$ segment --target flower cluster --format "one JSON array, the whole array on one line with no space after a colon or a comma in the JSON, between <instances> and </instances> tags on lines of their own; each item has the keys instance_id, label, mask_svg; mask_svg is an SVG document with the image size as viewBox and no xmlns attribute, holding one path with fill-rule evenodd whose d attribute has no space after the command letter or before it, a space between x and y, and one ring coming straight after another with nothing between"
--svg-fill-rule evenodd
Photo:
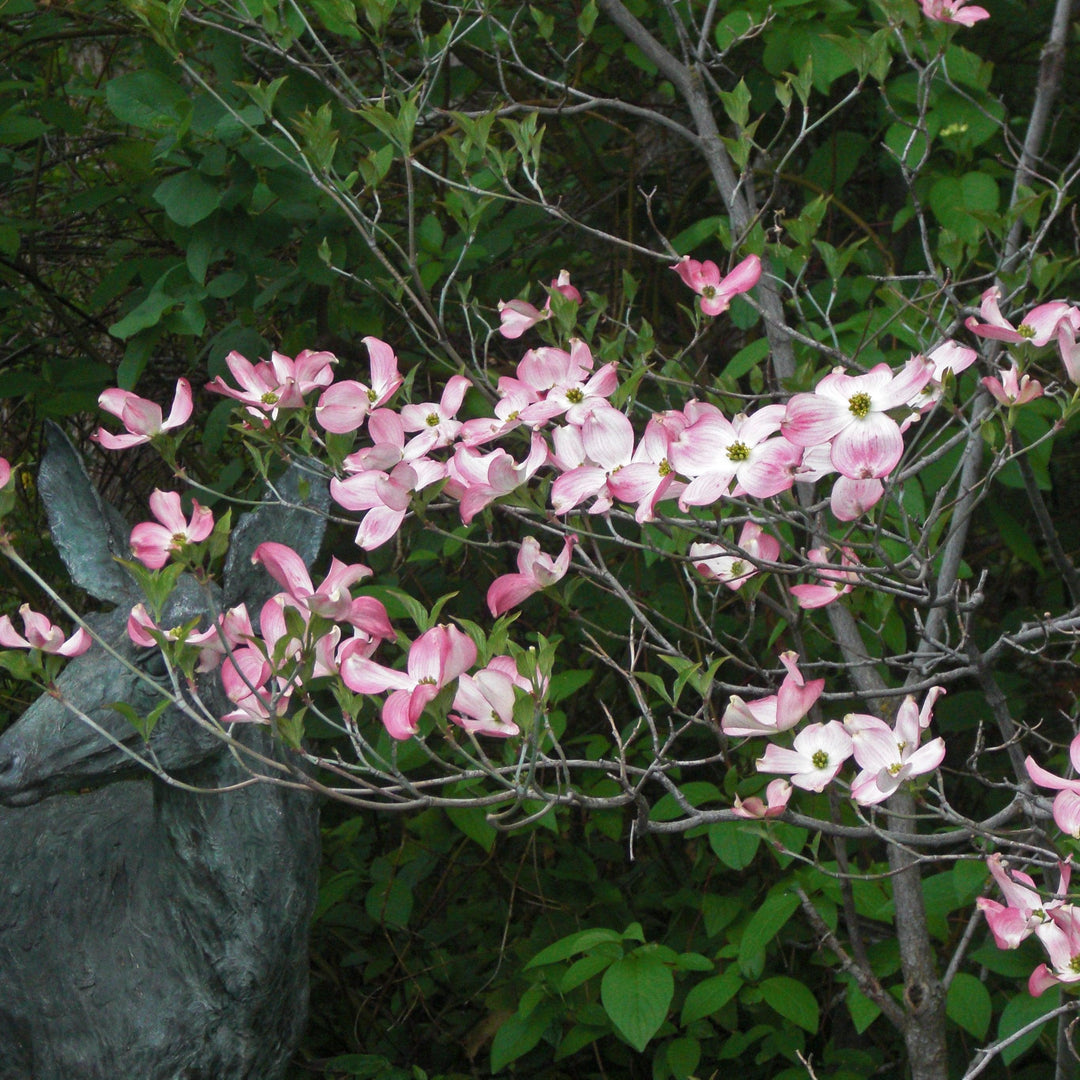
<instances>
[{"instance_id":1,"label":"flower cluster","mask_svg":"<svg viewBox=\"0 0 1080 1080\"><path fill-rule=\"evenodd\" d=\"M639 438L630 417L611 402L620 385L616 363L597 364L585 341L526 349L513 375L501 376L491 415L457 419L472 384L463 374L449 377L438 401L391 405L403 381L392 346L367 336L370 380L334 380L335 355L312 350L253 363L235 351L224 361L237 387L217 376L207 388L238 401L258 428L300 417L326 432L360 439L329 487L336 504L357 516L356 544L363 550L376 549L396 536L418 493L435 484L457 502L463 523L542 473L552 476L549 500L556 518L581 510L594 515L627 505L639 522L652 521L665 501L685 512L735 499L773 500L797 484L835 475L829 506L840 522L858 519L879 501L904 452L904 432L941 397L943 383L975 362L975 351L950 340L894 371L884 363L857 375L835 368L811 391L731 417L710 402L694 401L652 416ZM405 673L378 664L371 657L395 633L380 602L351 592L370 572L361 564L335 564L320 588L314 588L299 557L281 545L263 544L256 557L284 589L259 612L256 634L245 612L216 627L188 634L184 643L200 647L200 670L225 658L221 677L236 708L232 718L264 720L285 706L302 658L309 655L313 676L336 674L357 694L389 693L381 712L388 731L399 739L415 734L420 714L445 686L459 686L450 718L471 731L502 736L512 732L513 690L526 690L511 660L495 657L476 675L466 675L477 659L473 641L452 626L432 628L410 645ZM794 786L820 791L852 755L862 769L851 790L867 806L883 799L905 779L937 768L943 749L940 739L918 748L934 694L920 714L906 701L891 729L879 718L860 715L803 728L788 747L771 743L758 768L791 776ZM981 321L968 320L970 331L1008 344L1057 342L1070 378L1076 366L1080 311L1061 300L1037 306L1015 327L1000 314L996 289L982 295ZM179 494L157 491L149 500L156 521L138 524L130 537L134 556L154 570L211 535L214 517L196 501L185 515ZM734 590L779 561L781 544L760 521L746 520L736 543L694 543L688 559L702 576ZM788 675L776 696L748 704L734 697L722 723L728 734L777 736L800 721L821 692L820 679L804 685L793 654L783 654ZM557 557L545 553L535 536L521 541L517 572L500 576L488 588L488 609L497 618L566 576L574 557L575 537L568 533ZM102 446L119 450L152 440L185 424L192 411L191 387L180 379L168 419L157 405L120 389L102 393L101 407L124 422L126 434L97 433ZM672 267L712 318L760 280L761 260L750 255L724 276L713 262L683 258ZM805 555L811 582L789 586L790 597L805 609L829 604L858 584L859 564L853 550L816 547ZM500 306L502 335L513 340L550 315L551 293L543 310L519 299ZM1031 399L1035 383L1006 374L997 397L1013 406ZM133 639L145 643L169 635L136 610L129 625ZM563 271L550 287L574 303L581 295ZM496 441L527 436L528 450L520 459ZM775 786L766 812L775 812L787 796ZM1068 787L1057 801L1080 803L1080 792Z\"/></svg>"},{"instance_id":2,"label":"flower cluster","mask_svg":"<svg viewBox=\"0 0 1080 1080\"><path fill-rule=\"evenodd\" d=\"M996 944L1000 949L1014 949L1034 933L1047 952L1051 964L1041 963L1031 974L1028 984L1029 993L1037 998L1047 989L1060 983L1080 982L1080 909L1065 901L1071 875L1071 866L1068 862L1059 864L1060 876L1057 891L1053 898L1044 901L1029 874L1009 868L997 852L987 858L987 866L1005 898L1005 904L981 896L977 901L978 908L983 911Z\"/></svg>"},{"instance_id":3,"label":"flower cluster","mask_svg":"<svg viewBox=\"0 0 1080 1080\"><path fill-rule=\"evenodd\" d=\"M893 728L880 718L869 714L848 714L843 721L814 722L799 730L789 748L776 741L776 737L800 724L816 703L824 688L824 679L806 681L799 668L797 654L788 651L779 658L787 673L777 693L749 703L733 694L721 720L721 729L730 737L765 736L772 740L756 763L757 771L791 776L790 785L818 793L835 780L845 762L853 756L861 770L851 784L851 797L861 805L874 805L887 799L904 782L937 769L945 755L945 743L940 737L920 746L922 735L931 721L934 703L945 690L939 686L930 689L920 710L913 696L906 697L897 712ZM735 809L742 816L771 816L782 811L792 790L770 786L769 806L742 804Z\"/></svg>"}]
</instances>

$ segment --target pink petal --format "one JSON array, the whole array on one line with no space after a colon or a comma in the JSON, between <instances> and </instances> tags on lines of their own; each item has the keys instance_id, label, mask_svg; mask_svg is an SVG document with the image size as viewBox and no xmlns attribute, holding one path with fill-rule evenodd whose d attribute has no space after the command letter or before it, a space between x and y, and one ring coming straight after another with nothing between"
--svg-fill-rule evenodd
<instances>
[{"instance_id":1,"label":"pink petal","mask_svg":"<svg viewBox=\"0 0 1080 1080\"><path fill-rule=\"evenodd\" d=\"M285 589L294 599L301 600L312 596L314 589L307 568L302 558L293 550L286 545L273 541L260 544L252 556L252 564L262 564L275 581Z\"/></svg>"},{"instance_id":2,"label":"pink petal","mask_svg":"<svg viewBox=\"0 0 1080 1080\"><path fill-rule=\"evenodd\" d=\"M899 461L903 453L903 437L896 422L883 413L872 412L864 418L856 419L837 434L832 444L831 461L840 473L853 479L881 478L888 475Z\"/></svg>"}]
</instances>

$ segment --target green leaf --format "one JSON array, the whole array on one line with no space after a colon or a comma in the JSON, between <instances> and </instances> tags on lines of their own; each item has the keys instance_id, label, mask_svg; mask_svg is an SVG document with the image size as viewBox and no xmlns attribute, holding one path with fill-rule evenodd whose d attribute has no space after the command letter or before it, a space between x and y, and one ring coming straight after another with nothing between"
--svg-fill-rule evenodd
<instances>
[{"instance_id":1,"label":"green leaf","mask_svg":"<svg viewBox=\"0 0 1080 1080\"><path fill-rule=\"evenodd\" d=\"M1035 998L1026 993L1016 994L1004 1007L998 1024L998 1038L1003 1040L1058 1006L1060 997L1060 988L1054 988ZM1027 1051L1038 1039L1045 1025L1039 1025L1004 1048L1001 1054L1004 1064L1009 1065Z\"/></svg>"},{"instance_id":2,"label":"green leaf","mask_svg":"<svg viewBox=\"0 0 1080 1080\"><path fill-rule=\"evenodd\" d=\"M734 870L742 870L752 862L757 852L761 838L760 834L748 830L744 824L739 822L719 822L709 826L708 832L710 845L713 851L724 864Z\"/></svg>"},{"instance_id":3,"label":"green leaf","mask_svg":"<svg viewBox=\"0 0 1080 1080\"><path fill-rule=\"evenodd\" d=\"M537 1045L551 1021L547 1009L536 1009L525 1017L515 1015L511 1017L500 1026L493 1039L491 1051L491 1071L495 1073L531 1050Z\"/></svg>"},{"instance_id":4,"label":"green leaf","mask_svg":"<svg viewBox=\"0 0 1080 1080\"><path fill-rule=\"evenodd\" d=\"M622 947L614 943L600 943L592 952L573 963L567 970L558 983L559 993L566 994L607 968L622 956Z\"/></svg>"},{"instance_id":5,"label":"green leaf","mask_svg":"<svg viewBox=\"0 0 1080 1080\"><path fill-rule=\"evenodd\" d=\"M186 171L167 178L154 190L153 197L164 209L169 218L181 226L190 227L210 216L221 203L222 191L208 182L196 171Z\"/></svg>"},{"instance_id":6,"label":"green leaf","mask_svg":"<svg viewBox=\"0 0 1080 1080\"><path fill-rule=\"evenodd\" d=\"M525 970L564 960L578 953L587 951L598 943L609 942L622 943L623 935L604 927L576 932L563 938L542 950L525 965Z\"/></svg>"},{"instance_id":7,"label":"green leaf","mask_svg":"<svg viewBox=\"0 0 1080 1080\"><path fill-rule=\"evenodd\" d=\"M736 965L730 965L724 973L704 980L692 988L687 995L680 1015L680 1026L686 1027L698 1020L716 1013L731 1000L744 984L742 976Z\"/></svg>"},{"instance_id":8,"label":"green leaf","mask_svg":"<svg viewBox=\"0 0 1080 1080\"><path fill-rule=\"evenodd\" d=\"M145 329L157 325L165 313L173 309L178 303L176 298L158 290L153 290L145 299L122 318L108 328L111 335L121 340L125 340Z\"/></svg>"},{"instance_id":9,"label":"green leaf","mask_svg":"<svg viewBox=\"0 0 1080 1080\"><path fill-rule=\"evenodd\" d=\"M593 672L584 670L570 670L560 672L551 678L548 693L548 702L554 705L571 696L587 684L592 677Z\"/></svg>"},{"instance_id":10,"label":"green leaf","mask_svg":"<svg viewBox=\"0 0 1080 1080\"><path fill-rule=\"evenodd\" d=\"M767 338L762 337L739 350L725 367L722 373L723 378L738 378L746 374L761 363L768 356L770 346Z\"/></svg>"},{"instance_id":11,"label":"green leaf","mask_svg":"<svg viewBox=\"0 0 1080 1080\"><path fill-rule=\"evenodd\" d=\"M992 1004L989 992L984 984L976 977L967 973L957 973L950 984L947 996L946 1009L948 1017L977 1039L983 1039L988 1031L992 1014Z\"/></svg>"},{"instance_id":12,"label":"green leaf","mask_svg":"<svg viewBox=\"0 0 1080 1080\"><path fill-rule=\"evenodd\" d=\"M615 962L606 971L601 984L601 1002L616 1028L635 1049L641 1052L664 1023L674 992L674 979L670 968L657 955L655 946L646 945Z\"/></svg>"},{"instance_id":13,"label":"green leaf","mask_svg":"<svg viewBox=\"0 0 1080 1080\"><path fill-rule=\"evenodd\" d=\"M679 786L679 793L690 806L697 807L709 802L722 800L723 796L715 784L707 781L690 781ZM671 821L683 817L684 811L675 795L669 792L662 796L653 806L649 816L651 821Z\"/></svg>"},{"instance_id":14,"label":"green leaf","mask_svg":"<svg viewBox=\"0 0 1080 1080\"><path fill-rule=\"evenodd\" d=\"M719 95L723 103L726 114L737 128L745 128L748 120L751 94L742 78L732 92L719 91Z\"/></svg>"},{"instance_id":15,"label":"green leaf","mask_svg":"<svg viewBox=\"0 0 1080 1080\"><path fill-rule=\"evenodd\" d=\"M762 981L759 985L764 1001L775 1011L811 1034L816 1034L819 1024L819 1008L816 1000L811 992L803 983L786 976L777 976Z\"/></svg>"},{"instance_id":16,"label":"green leaf","mask_svg":"<svg viewBox=\"0 0 1080 1080\"><path fill-rule=\"evenodd\" d=\"M759 977L764 967L765 949L799 906L798 897L791 893L776 891L769 895L761 906L753 915L744 930L739 945L738 962L740 969L747 978L755 979Z\"/></svg>"},{"instance_id":17,"label":"green leaf","mask_svg":"<svg viewBox=\"0 0 1080 1080\"><path fill-rule=\"evenodd\" d=\"M496 829L488 822L484 810L480 807L454 806L447 808L447 815L457 828L466 836L475 842L486 852L491 852L497 833Z\"/></svg>"},{"instance_id":18,"label":"green leaf","mask_svg":"<svg viewBox=\"0 0 1080 1080\"><path fill-rule=\"evenodd\" d=\"M191 108L187 92L160 72L152 70L144 70L117 77L106 85L106 101L113 114L123 123L157 134L173 131L178 132L189 116Z\"/></svg>"},{"instance_id":19,"label":"green leaf","mask_svg":"<svg viewBox=\"0 0 1080 1080\"><path fill-rule=\"evenodd\" d=\"M853 978L848 984L846 995L846 1001L853 1024L858 1033L862 1034L881 1013L881 1008L863 994L859 989Z\"/></svg>"},{"instance_id":20,"label":"green leaf","mask_svg":"<svg viewBox=\"0 0 1080 1080\"><path fill-rule=\"evenodd\" d=\"M598 16L598 10L594 0L588 0L582 7L577 19L578 29L583 38L588 38L591 34Z\"/></svg>"},{"instance_id":21,"label":"green leaf","mask_svg":"<svg viewBox=\"0 0 1080 1080\"><path fill-rule=\"evenodd\" d=\"M676 1080L688 1080L696 1070L701 1057L701 1046L698 1039L690 1037L679 1037L668 1044L666 1051L667 1064Z\"/></svg>"}]
</instances>

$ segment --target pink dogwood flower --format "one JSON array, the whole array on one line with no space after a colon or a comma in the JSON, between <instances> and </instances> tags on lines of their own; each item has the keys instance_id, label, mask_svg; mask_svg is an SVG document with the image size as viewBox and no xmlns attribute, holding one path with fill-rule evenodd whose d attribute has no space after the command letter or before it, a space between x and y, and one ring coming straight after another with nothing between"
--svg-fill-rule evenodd
<instances>
[{"instance_id":1,"label":"pink dogwood flower","mask_svg":"<svg viewBox=\"0 0 1080 1080\"><path fill-rule=\"evenodd\" d=\"M747 521L739 535L738 546L745 554L735 553L716 544L697 543L691 544L689 552L692 565L703 577L721 582L730 589L737 591L753 576L759 572L755 561L774 562L779 558L780 543L754 522Z\"/></svg>"},{"instance_id":2,"label":"pink dogwood flower","mask_svg":"<svg viewBox=\"0 0 1080 1080\"><path fill-rule=\"evenodd\" d=\"M796 735L791 749L782 748L773 743L768 746L763 756L755 762L759 772L789 774L792 784L805 790L820 792L833 780L853 750L851 738L842 724L837 721L809 725Z\"/></svg>"},{"instance_id":3,"label":"pink dogwood flower","mask_svg":"<svg viewBox=\"0 0 1080 1080\"><path fill-rule=\"evenodd\" d=\"M407 514L413 493L445 477L445 465L424 457L392 465L393 461L401 457L401 451L391 443L380 443L347 459L346 463L360 464L364 470L343 480L331 479L330 495L338 504L351 511L366 511L355 536L355 543L365 550L373 550L390 540L398 531ZM388 410L378 410L369 420L369 432L376 418ZM386 465L389 471L377 466Z\"/></svg>"},{"instance_id":4,"label":"pink dogwood flower","mask_svg":"<svg viewBox=\"0 0 1080 1080\"><path fill-rule=\"evenodd\" d=\"M858 581L858 574L849 570L822 569L817 571L818 578L830 584L807 584L790 587L790 591L801 608L812 609L825 606L835 601L840 596L850 592ZM812 563L825 565L830 561L829 554L826 548L815 548L806 553ZM854 553L850 548L844 547L841 553L841 566L846 567L859 565Z\"/></svg>"},{"instance_id":5,"label":"pink dogwood flower","mask_svg":"<svg viewBox=\"0 0 1080 1080\"><path fill-rule=\"evenodd\" d=\"M1040 964L1029 976L1028 990L1031 997L1038 997L1052 986L1059 984L1071 984L1080 981L1080 909L1070 904L1063 904L1047 912L1050 920L1040 923L1035 932L1050 958L1050 965Z\"/></svg>"},{"instance_id":6,"label":"pink dogwood flower","mask_svg":"<svg viewBox=\"0 0 1080 1080\"><path fill-rule=\"evenodd\" d=\"M998 304L1002 291L993 285L982 294L980 312L985 322L981 323L972 316L965 320L965 326L972 332L982 337L1016 344L1029 343L1040 347L1046 345L1055 335L1062 319L1069 319L1075 327L1079 324L1076 310L1065 301L1051 301L1032 308L1024 317L1019 325L1014 327L1001 313Z\"/></svg>"},{"instance_id":7,"label":"pink dogwood flower","mask_svg":"<svg viewBox=\"0 0 1080 1080\"><path fill-rule=\"evenodd\" d=\"M1063 364L1069 379L1074 385L1080 385L1080 344L1077 340L1076 334L1077 330L1069 320L1062 320L1058 327L1057 334L1058 345Z\"/></svg>"},{"instance_id":8,"label":"pink dogwood flower","mask_svg":"<svg viewBox=\"0 0 1080 1080\"><path fill-rule=\"evenodd\" d=\"M293 689L292 684L274 674L273 667L260 650L253 645L237 649L223 662L220 676L223 689L235 708L220 718L222 722L268 723L272 715L279 716L284 714Z\"/></svg>"},{"instance_id":9,"label":"pink dogwood flower","mask_svg":"<svg viewBox=\"0 0 1080 1080\"><path fill-rule=\"evenodd\" d=\"M450 712L450 720L470 733L504 738L519 735L520 729L513 719L516 686L531 692L530 684L518 673L516 663L512 657L503 655L492 657L487 666L474 675L464 674L459 676L457 690L452 707L456 712Z\"/></svg>"},{"instance_id":10,"label":"pink dogwood flower","mask_svg":"<svg viewBox=\"0 0 1080 1080\"><path fill-rule=\"evenodd\" d=\"M881 363L862 376L849 376L838 367L818 383L813 393L798 393L790 399L781 428L783 435L794 445L808 448L829 442L831 463L840 473L854 479L879 478L889 475L903 454L903 437L900 426L889 412L903 407L917 395L931 378L934 368L923 356L915 356L895 375L886 363Z\"/></svg>"},{"instance_id":11,"label":"pink dogwood flower","mask_svg":"<svg viewBox=\"0 0 1080 1080\"><path fill-rule=\"evenodd\" d=\"M493 581L487 592L487 603L492 616L496 618L520 604L530 596L556 583L564 577L568 570L573 548L577 540L576 535L568 535L559 556L554 559L542 552L538 541L532 536L523 539L517 558L518 572L500 576Z\"/></svg>"},{"instance_id":12,"label":"pink dogwood flower","mask_svg":"<svg viewBox=\"0 0 1080 1080\"><path fill-rule=\"evenodd\" d=\"M685 255L670 268L677 272L684 284L700 296L699 305L702 313L708 316L717 316L728 309L733 298L737 295L748 291L758 283L762 271L760 259L757 255L750 255L735 266L727 276L721 276L718 266L712 261L699 262Z\"/></svg>"},{"instance_id":13,"label":"pink dogwood flower","mask_svg":"<svg viewBox=\"0 0 1080 1080\"><path fill-rule=\"evenodd\" d=\"M558 516L567 513L588 498L596 496L596 500L589 509L590 513L603 513L610 509L614 497L608 486L609 477L632 462L636 440L631 422L624 414L613 408L607 407L590 414L581 425L581 446L587 458L584 463L565 472L554 481L550 492L551 506ZM555 439L557 452L564 450L561 440Z\"/></svg>"},{"instance_id":14,"label":"pink dogwood flower","mask_svg":"<svg viewBox=\"0 0 1080 1080\"><path fill-rule=\"evenodd\" d=\"M0 616L0 645L10 648L30 649L71 658L86 652L92 644L92 638L86 629L80 628L68 637L43 614L34 611L25 602L19 609L25 636L19 634L15 629L9 616Z\"/></svg>"},{"instance_id":15,"label":"pink dogwood flower","mask_svg":"<svg viewBox=\"0 0 1080 1080\"><path fill-rule=\"evenodd\" d=\"M254 365L237 351L230 352L225 360L230 372L240 386L239 390L229 386L220 375L207 384L207 389L244 403L249 413L261 419L267 414L273 419L277 418L280 409L301 408L304 403L304 396L311 391L329 386L333 381L332 365L338 360L331 352L304 350L294 359L277 352L272 352L270 361L261 361Z\"/></svg>"},{"instance_id":16,"label":"pink dogwood flower","mask_svg":"<svg viewBox=\"0 0 1080 1080\"><path fill-rule=\"evenodd\" d=\"M426 454L433 449L450 445L456 438L463 424L455 419L467 391L473 383L465 376L455 375L448 380L438 403L429 402L405 405L399 412L405 432L420 432L408 442L404 456L409 460Z\"/></svg>"},{"instance_id":17,"label":"pink dogwood flower","mask_svg":"<svg viewBox=\"0 0 1080 1080\"><path fill-rule=\"evenodd\" d=\"M798 667L798 655L791 650L780 655L780 660L787 672L777 694L748 703L737 695L732 695L721 721L721 727L725 734L734 737L767 735L771 736L795 726L805 717L822 693L824 686L824 678L806 682ZM761 770L766 771L788 771L784 770Z\"/></svg>"},{"instance_id":18,"label":"pink dogwood flower","mask_svg":"<svg viewBox=\"0 0 1080 1080\"><path fill-rule=\"evenodd\" d=\"M679 497L686 485L678 480L668 455L673 441L686 424L682 414L677 412L663 412L655 415L650 420L632 455L630 463L610 475L607 482L608 489L615 498L623 502L636 504L635 519L640 523L654 520L658 502Z\"/></svg>"},{"instance_id":19,"label":"pink dogwood flower","mask_svg":"<svg viewBox=\"0 0 1080 1080\"><path fill-rule=\"evenodd\" d=\"M921 732L929 722L934 700L945 691L942 687L934 687L928 692L926 704L920 714L913 696L908 695L897 711L895 727L891 728L880 718L866 714L849 714L844 719L844 725L852 738L854 756L861 769L851 786L852 797L861 805L876 805L892 795L902 783L917 776L934 771L945 757L945 741L939 737L920 747Z\"/></svg>"},{"instance_id":20,"label":"pink dogwood flower","mask_svg":"<svg viewBox=\"0 0 1080 1080\"><path fill-rule=\"evenodd\" d=\"M158 646L160 637L171 642L180 642L200 649L196 670L202 673L213 671L229 650L243 644L248 644L255 636L246 607L242 604L230 609L222 614L215 625L205 630L193 630L185 632L184 627L161 628L151 617L144 604L140 603L131 609L127 623L128 638L135 644L144 648Z\"/></svg>"},{"instance_id":21,"label":"pink dogwood flower","mask_svg":"<svg viewBox=\"0 0 1080 1080\"><path fill-rule=\"evenodd\" d=\"M977 897L976 906L984 913L997 947L1001 949L1017 948L1048 916L1048 912L1063 905L1071 874L1071 863L1060 863L1060 881L1056 898L1044 901L1031 877L1025 873L1006 867L999 853L993 853L987 859L987 865L1006 900L1005 905L986 897Z\"/></svg>"},{"instance_id":22,"label":"pink dogwood flower","mask_svg":"<svg viewBox=\"0 0 1080 1080\"><path fill-rule=\"evenodd\" d=\"M174 397L168 418L164 418L160 406L129 391L113 388L103 391L98 400L99 407L122 421L128 434L114 435L102 428L91 438L107 450L119 450L149 442L154 438L187 422L193 412L193 398L189 381L182 378L177 381Z\"/></svg>"},{"instance_id":23,"label":"pink dogwood flower","mask_svg":"<svg viewBox=\"0 0 1080 1080\"><path fill-rule=\"evenodd\" d=\"M133 555L150 569L161 569L171 556L190 544L196 544L206 539L213 532L214 522L212 513L193 499L191 521L185 520L179 493L154 490L148 504L158 523L146 522L136 525L131 532L130 542Z\"/></svg>"},{"instance_id":24,"label":"pink dogwood flower","mask_svg":"<svg viewBox=\"0 0 1080 1080\"><path fill-rule=\"evenodd\" d=\"M315 411L316 420L324 429L333 433L349 433L358 429L371 411L385 404L402 384L403 379L398 370L398 359L392 348L386 343L371 335L363 339L369 355L371 378L370 388L355 380L344 380L329 386L322 394Z\"/></svg>"},{"instance_id":25,"label":"pink dogwood flower","mask_svg":"<svg viewBox=\"0 0 1080 1080\"><path fill-rule=\"evenodd\" d=\"M919 0L924 15L933 21L970 27L977 22L990 17L990 13L983 8L975 5L965 6L965 0Z\"/></svg>"},{"instance_id":26,"label":"pink dogwood flower","mask_svg":"<svg viewBox=\"0 0 1080 1080\"><path fill-rule=\"evenodd\" d=\"M520 465L506 450L500 448L488 454L483 454L472 448L459 444L447 467L448 482L444 490L450 496L459 499L461 520L466 524L470 523L475 515L494 500L515 490L527 482L547 460L548 454L547 446L540 434L535 431L532 436L529 455Z\"/></svg>"},{"instance_id":27,"label":"pink dogwood flower","mask_svg":"<svg viewBox=\"0 0 1080 1080\"><path fill-rule=\"evenodd\" d=\"M506 303L499 301L498 306L501 321L500 334L507 339L516 339L536 324L549 318L551 314L550 307L551 299L550 294L542 310L524 300L516 299ZM561 270L557 278L551 282L551 289L557 291L579 305L582 301L581 293L570 283L569 271Z\"/></svg>"},{"instance_id":28,"label":"pink dogwood flower","mask_svg":"<svg viewBox=\"0 0 1080 1080\"><path fill-rule=\"evenodd\" d=\"M692 478L680 497L679 504L684 511L691 506L710 505L729 494L739 495L746 493L756 498L768 498L789 489L794 481L794 471L802 456L801 450L783 437L775 437L785 416L785 406L778 405L765 406L751 415L739 414L729 421L717 408L700 404L694 413L695 419L684 428L671 444L671 462L678 472Z\"/></svg>"},{"instance_id":29,"label":"pink dogwood flower","mask_svg":"<svg viewBox=\"0 0 1080 1080\"><path fill-rule=\"evenodd\" d=\"M1025 767L1031 780L1039 786L1049 788L1058 792L1053 805L1053 814L1055 822L1064 832L1075 837L1080 837L1080 779L1066 779L1058 776L1041 767L1032 757L1028 756L1025 761ZM1080 772L1080 734L1071 741L1069 755L1073 769Z\"/></svg>"},{"instance_id":30,"label":"pink dogwood flower","mask_svg":"<svg viewBox=\"0 0 1080 1080\"><path fill-rule=\"evenodd\" d=\"M333 557L329 571L320 586L316 591L302 557L285 544L269 541L261 544L256 548L251 560L254 565L262 565L276 582L283 587L294 606L334 621L349 621L354 602L350 591L351 586L373 575L371 569L363 564L346 565Z\"/></svg>"},{"instance_id":31,"label":"pink dogwood flower","mask_svg":"<svg viewBox=\"0 0 1080 1080\"><path fill-rule=\"evenodd\" d=\"M768 783L766 790L766 801L757 796L752 796L743 801L737 794L734 800L733 813L742 818L752 820L768 819L782 815L785 811L793 791L791 783L778 777Z\"/></svg>"},{"instance_id":32,"label":"pink dogwood flower","mask_svg":"<svg viewBox=\"0 0 1080 1080\"><path fill-rule=\"evenodd\" d=\"M393 738L403 740L417 734L419 716L443 687L449 685L476 662L477 649L471 638L455 627L440 624L427 631L411 644L405 672L385 667L367 658L354 654L342 660L340 677L351 690L362 695L391 691L383 706L381 714L384 725Z\"/></svg>"},{"instance_id":33,"label":"pink dogwood flower","mask_svg":"<svg viewBox=\"0 0 1080 1080\"><path fill-rule=\"evenodd\" d=\"M926 359L934 366L930 379L915 398L907 403L923 413L939 400L943 391L943 381L947 374L958 375L977 361L978 355L975 350L951 340L947 340L926 355Z\"/></svg>"},{"instance_id":34,"label":"pink dogwood flower","mask_svg":"<svg viewBox=\"0 0 1080 1080\"><path fill-rule=\"evenodd\" d=\"M1040 397L1044 392L1041 384L1026 374L1020 376L1018 366L1014 362L1010 369L1001 373L1001 379L994 377L985 377L980 381L997 402L1007 407L1021 405Z\"/></svg>"}]
</instances>

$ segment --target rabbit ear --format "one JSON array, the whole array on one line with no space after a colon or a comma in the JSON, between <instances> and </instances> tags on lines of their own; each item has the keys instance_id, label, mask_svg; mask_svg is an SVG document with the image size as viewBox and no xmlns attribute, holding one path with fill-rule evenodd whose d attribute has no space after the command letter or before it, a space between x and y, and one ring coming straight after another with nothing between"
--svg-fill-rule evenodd
<instances>
[{"instance_id":1,"label":"rabbit ear","mask_svg":"<svg viewBox=\"0 0 1080 1080\"><path fill-rule=\"evenodd\" d=\"M74 582L94 597L121 605L131 603L139 594L133 578L114 560L131 557L129 542L130 529L118 511L103 500L91 481L80 456L64 432L50 421L46 426L46 451L39 468L38 485L48 518L53 541Z\"/></svg>"},{"instance_id":2,"label":"rabbit ear","mask_svg":"<svg viewBox=\"0 0 1080 1080\"><path fill-rule=\"evenodd\" d=\"M243 602L253 614L280 588L261 566L254 566L251 560L257 546L266 541L275 541L287 545L299 554L309 568L319 554L325 532L329 507L328 480L315 464L297 459L279 480L271 486L260 508L243 516L232 532L224 574L225 605L228 609Z\"/></svg>"}]
</instances>

